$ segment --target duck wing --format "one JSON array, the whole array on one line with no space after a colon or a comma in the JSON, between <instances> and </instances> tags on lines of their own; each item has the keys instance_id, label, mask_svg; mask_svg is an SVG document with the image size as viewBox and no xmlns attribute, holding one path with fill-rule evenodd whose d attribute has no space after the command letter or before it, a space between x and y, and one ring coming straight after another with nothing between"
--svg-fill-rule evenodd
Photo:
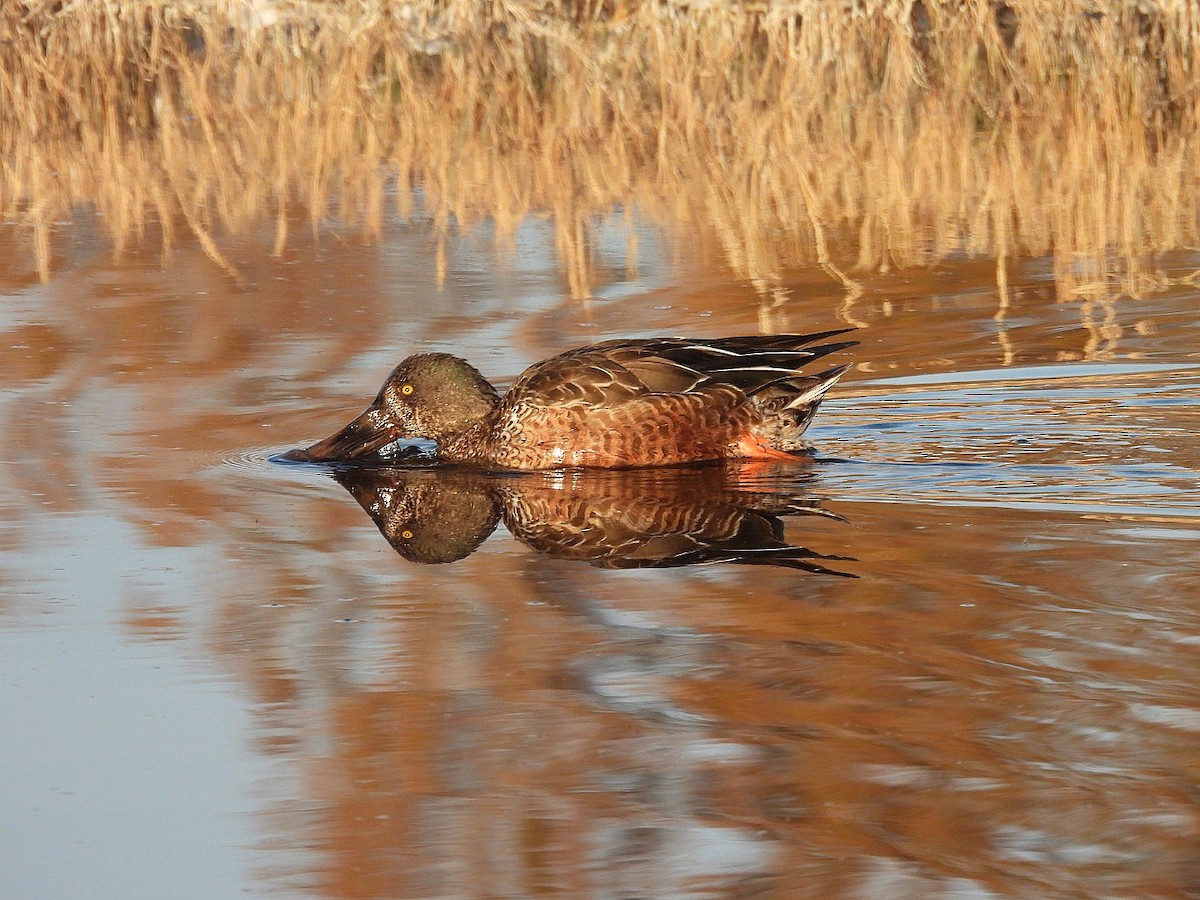
<instances>
[{"instance_id":1,"label":"duck wing","mask_svg":"<svg viewBox=\"0 0 1200 900\"><path fill-rule=\"evenodd\" d=\"M731 337L707 340L676 338L661 338L642 340L619 340L593 345L588 351L601 354L636 377L649 392L686 392L714 384L731 385L751 394L779 380L795 378L801 368L822 357L854 345L857 341L821 342L854 330L843 329L818 333Z\"/></svg>"},{"instance_id":2,"label":"duck wing","mask_svg":"<svg viewBox=\"0 0 1200 900\"><path fill-rule=\"evenodd\" d=\"M614 405L630 400L647 392L648 388L636 375L619 362L589 346L552 357L529 368L514 383L504 397L504 403L509 406L565 407L588 406L600 407Z\"/></svg>"},{"instance_id":3,"label":"duck wing","mask_svg":"<svg viewBox=\"0 0 1200 900\"><path fill-rule=\"evenodd\" d=\"M817 333L734 337L707 340L682 338L620 339L595 344L552 357L527 369L512 386L505 398L506 403L538 406L615 405L649 393L684 393L715 384L732 385L749 395L783 379L795 378L800 368L814 360L858 343L853 341L819 343L853 329Z\"/></svg>"}]
</instances>

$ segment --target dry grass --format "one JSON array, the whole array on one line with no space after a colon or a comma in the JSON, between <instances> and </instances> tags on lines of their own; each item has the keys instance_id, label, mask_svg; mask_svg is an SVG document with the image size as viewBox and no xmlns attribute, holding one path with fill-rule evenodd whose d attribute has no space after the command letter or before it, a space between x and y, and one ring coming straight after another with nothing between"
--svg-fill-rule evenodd
<instances>
[{"instance_id":1,"label":"dry grass","mask_svg":"<svg viewBox=\"0 0 1200 900\"><path fill-rule=\"evenodd\" d=\"M820 263L853 288L853 270L927 265L959 253L995 257L1001 279L1007 259L1052 255L1062 295L1137 292L1152 254L1197 243L1200 16L1188 1L1132 4L1117 0L846 0L756 4L717 0L686 5L635 0L580 0L560 6L519 0L309 3L134 0L74 3L26 1L0 5L0 213L34 230L42 277L50 277L50 229L83 206L97 210L117 250L153 231L168 253L181 234L193 233L214 260L236 275L222 252L223 239L274 224L277 251L288 239L289 210L306 209L316 230L332 219L378 233L393 202L407 216L418 198L441 234L491 217L502 243L531 212L553 216L561 262L574 295L585 296L591 284L590 229L598 219L629 208L704 251L721 253L732 271L769 289L786 266Z\"/></svg>"}]
</instances>

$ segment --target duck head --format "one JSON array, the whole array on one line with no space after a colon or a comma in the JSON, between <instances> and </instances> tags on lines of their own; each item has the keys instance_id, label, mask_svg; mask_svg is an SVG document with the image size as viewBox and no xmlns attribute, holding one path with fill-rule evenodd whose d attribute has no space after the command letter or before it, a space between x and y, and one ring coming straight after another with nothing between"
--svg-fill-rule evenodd
<instances>
[{"instance_id":1,"label":"duck head","mask_svg":"<svg viewBox=\"0 0 1200 900\"><path fill-rule=\"evenodd\" d=\"M398 439L421 438L442 442L463 432L486 417L500 401L496 390L466 361L448 354L432 353L409 356L393 370L370 406L338 432L302 451L294 451L293 457L309 461L333 461L358 459L372 454Z\"/></svg>"}]
</instances>

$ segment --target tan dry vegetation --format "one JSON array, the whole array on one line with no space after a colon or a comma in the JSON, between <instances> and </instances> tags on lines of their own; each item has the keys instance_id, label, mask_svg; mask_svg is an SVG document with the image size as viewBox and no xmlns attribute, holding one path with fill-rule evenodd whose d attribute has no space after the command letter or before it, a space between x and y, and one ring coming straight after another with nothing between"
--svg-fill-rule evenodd
<instances>
[{"instance_id":1,"label":"tan dry vegetation","mask_svg":"<svg viewBox=\"0 0 1200 900\"><path fill-rule=\"evenodd\" d=\"M733 273L769 289L785 267L818 263L853 290L854 271L919 266L961 254L996 258L1002 283L1007 259L1051 255L1062 296L1140 291L1154 253L1195 245L1198 231L1197 52L1200 16L1189 3L1086 0L877 0L752 3L583 0L559 6L518 0L308 3L121 0L78 4L25 0L0 6L0 212L35 233L39 271L49 278L51 230L82 207L96 210L117 249L159 234L165 252L188 231L233 275L222 240L274 223L276 252L285 245L293 212L306 209L315 230L334 220L378 234L396 205L405 217L419 197L439 236L490 217L502 244L530 213L553 217L563 269L575 296L588 295L592 279L589 235L598 220L631 209L700 253L719 253Z\"/></svg>"}]
</instances>

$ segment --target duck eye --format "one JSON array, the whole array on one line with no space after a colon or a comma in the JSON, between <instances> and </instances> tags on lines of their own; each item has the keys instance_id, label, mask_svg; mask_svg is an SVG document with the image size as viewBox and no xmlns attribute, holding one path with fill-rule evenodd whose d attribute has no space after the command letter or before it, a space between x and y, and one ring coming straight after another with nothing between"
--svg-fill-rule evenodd
<instances>
[{"instance_id":1,"label":"duck eye","mask_svg":"<svg viewBox=\"0 0 1200 900\"><path fill-rule=\"evenodd\" d=\"M401 387L401 393L406 396L411 395L414 391L414 386L411 384L406 384Z\"/></svg>"},{"instance_id":2,"label":"duck eye","mask_svg":"<svg viewBox=\"0 0 1200 900\"><path fill-rule=\"evenodd\" d=\"M405 529L401 533L401 538L405 540L410 540L414 537L414 533L410 530Z\"/></svg>"}]
</instances>

